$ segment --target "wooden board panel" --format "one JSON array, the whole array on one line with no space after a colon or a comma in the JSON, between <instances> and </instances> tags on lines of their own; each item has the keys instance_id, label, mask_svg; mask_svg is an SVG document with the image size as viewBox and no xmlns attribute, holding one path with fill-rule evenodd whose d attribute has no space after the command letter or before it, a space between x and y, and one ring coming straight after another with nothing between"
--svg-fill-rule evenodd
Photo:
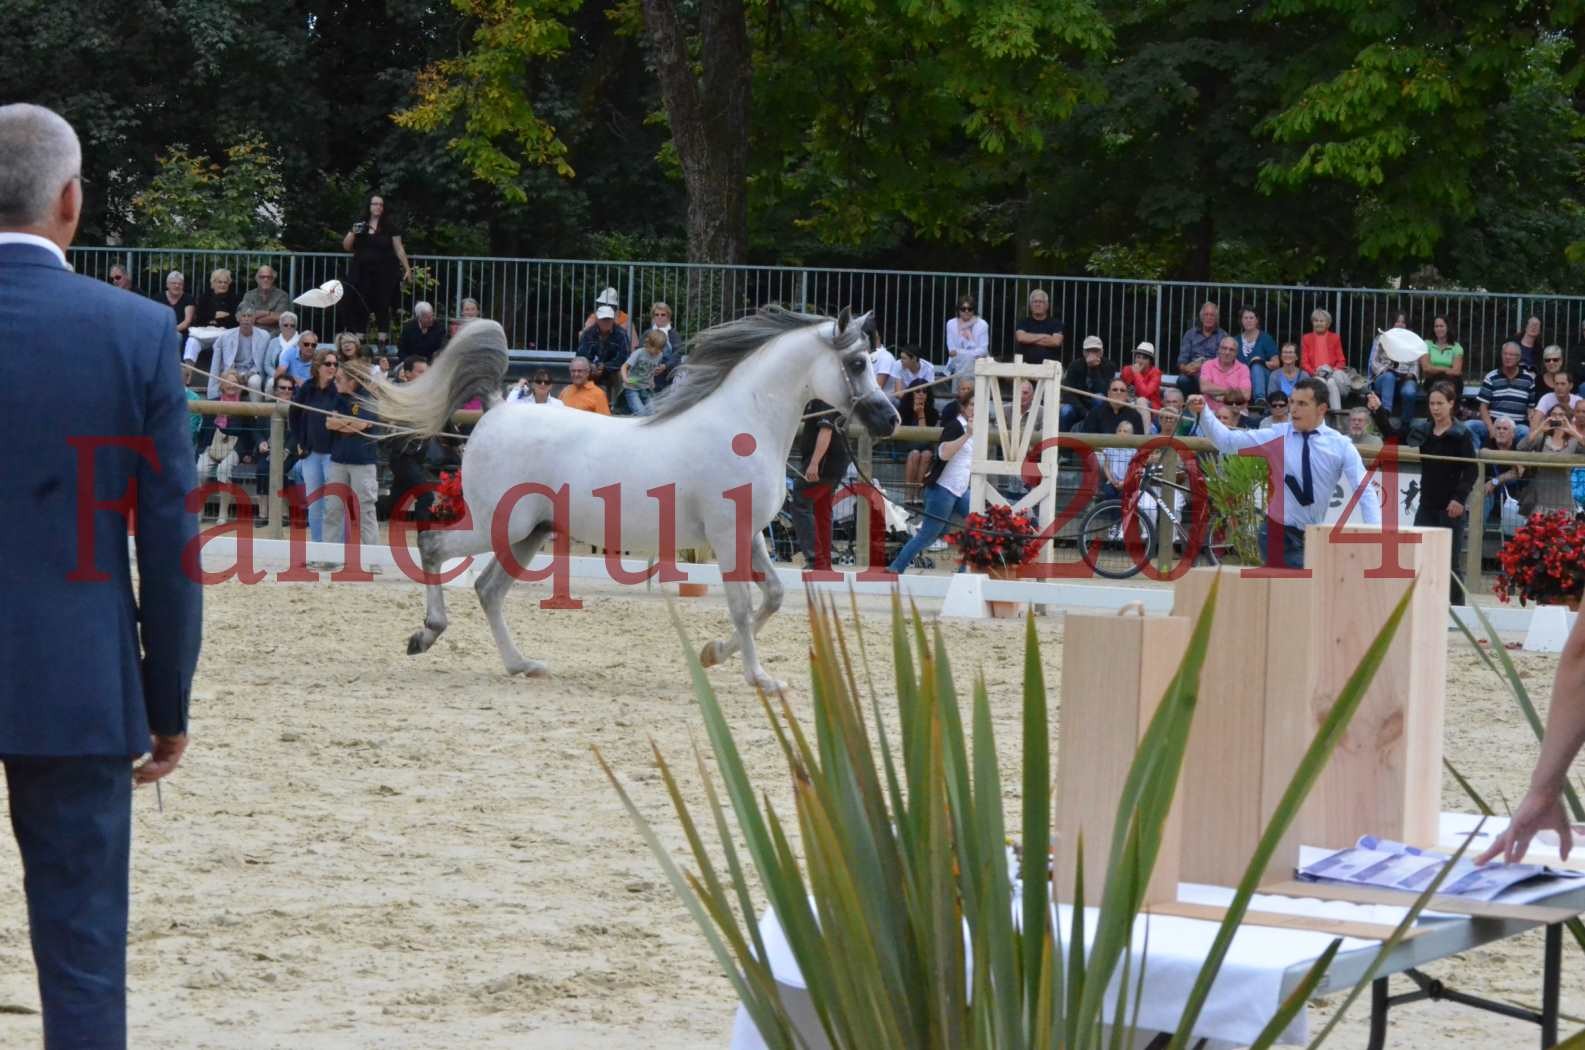
<instances>
[{"instance_id":1,"label":"wooden board panel","mask_svg":"<svg viewBox=\"0 0 1585 1050\"><path fill-rule=\"evenodd\" d=\"M1581 915L1582 909L1541 905L1520 905L1478 901L1452 896L1434 895L1426 906L1426 910L1492 919L1503 919L1552 925ZM1410 907L1417 896L1411 892L1333 883L1315 883L1288 881L1260 887L1257 893L1361 904Z\"/></svg>"},{"instance_id":2,"label":"wooden board panel","mask_svg":"<svg viewBox=\"0 0 1585 1050\"><path fill-rule=\"evenodd\" d=\"M1243 577L1238 569L1193 569L1177 582L1173 611L1193 621L1203 607L1213 582L1220 579L1215 619L1210 633L1210 652L1201 674L1199 699L1185 763L1183 879L1217 885L1237 885L1275 801L1266 797L1269 746L1273 778L1280 775L1293 740L1280 734L1282 723L1268 719L1268 706L1291 697L1291 692L1273 696L1267 688L1269 647L1282 641L1271 636L1271 579ZM1298 845L1295 837L1288 852L1274 857L1273 868L1290 870Z\"/></svg>"},{"instance_id":3,"label":"wooden board panel","mask_svg":"<svg viewBox=\"0 0 1585 1050\"><path fill-rule=\"evenodd\" d=\"M1071 900L1079 836L1085 844L1085 886L1100 887L1106 875L1106 861L1118 804L1137 746L1186 647L1190 627L1183 618L1069 614L1065 619L1060 724L1057 743L1056 843L1054 849L1055 896L1060 900ZM1145 900L1173 900L1180 877L1178 863L1181 834L1181 801L1175 805L1164 832L1161 852Z\"/></svg>"},{"instance_id":4,"label":"wooden board panel","mask_svg":"<svg viewBox=\"0 0 1585 1050\"><path fill-rule=\"evenodd\" d=\"M1309 643L1315 612L1315 586L1311 580L1276 578L1269 580L1268 640L1264 681L1267 701L1261 789L1260 827L1264 830L1296 771L1314 735L1310 716L1309 685L1314 680L1316 655ZM1302 841L1297 820L1283 838L1263 878L1291 877Z\"/></svg>"},{"instance_id":5,"label":"wooden board panel","mask_svg":"<svg viewBox=\"0 0 1585 1050\"><path fill-rule=\"evenodd\" d=\"M1407 842L1436 837L1440 810L1443 700L1445 690L1448 556L1451 534L1446 529L1401 529L1419 537L1419 542L1399 547L1398 562L1420 577L1409 612L1355 717L1322 776L1299 823L1303 843L1342 849L1366 833ZM1318 726L1410 581L1403 579L1372 579L1366 573L1379 567L1384 553L1380 544L1335 541L1330 526L1310 526L1306 542L1306 561L1316 588L1310 647L1314 660L1310 734ZM1350 527L1346 532L1360 534L1380 531Z\"/></svg>"},{"instance_id":6,"label":"wooden board panel","mask_svg":"<svg viewBox=\"0 0 1585 1050\"><path fill-rule=\"evenodd\" d=\"M1395 929L1394 925L1359 922L1319 917L1250 910L1241 919L1240 925L1287 929L1360 939L1384 941L1390 937ZM1147 909L1149 914L1202 920L1220 923L1226 918L1227 910L1224 906L1179 902L1153 904ZM1430 930L1430 926L1418 925L1405 931L1403 940L1411 939Z\"/></svg>"}]
</instances>

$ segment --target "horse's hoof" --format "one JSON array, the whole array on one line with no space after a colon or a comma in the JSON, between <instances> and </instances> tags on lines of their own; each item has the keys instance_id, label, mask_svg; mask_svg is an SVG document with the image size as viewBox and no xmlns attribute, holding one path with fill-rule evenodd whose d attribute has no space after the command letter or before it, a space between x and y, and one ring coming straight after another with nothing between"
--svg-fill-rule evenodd
<instances>
[{"instance_id":1,"label":"horse's hoof","mask_svg":"<svg viewBox=\"0 0 1585 1050\"><path fill-rule=\"evenodd\" d=\"M435 635L426 628L421 628L413 633L410 637L407 644L407 655L418 655L427 651L433 643Z\"/></svg>"},{"instance_id":2,"label":"horse's hoof","mask_svg":"<svg viewBox=\"0 0 1585 1050\"><path fill-rule=\"evenodd\" d=\"M548 666L542 661L526 659L517 664L507 666L507 672L509 676L540 677L548 677Z\"/></svg>"},{"instance_id":3,"label":"horse's hoof","mask_svg":"<svg viewBox=\"0 0 1585 1050\"><path fill-rule=\"evenodd\" d=\"M787 683L776 679L764 672L746 674L745 678L749 685L758 689L769 695L781 695L787 691Z\"/></svg>"},{"instance_id":4,"label":"horse's hoof","mask_svg":"<svg viewBox=\"0 0 1585 1050\"><path fill-rule=\"evenodd\" d=\"M702 666L708 668L716 665L721 661L720 648L722 644L718 641L713 641L704 645L701 650L699 659Z\"/></svg>"}]
</instances>

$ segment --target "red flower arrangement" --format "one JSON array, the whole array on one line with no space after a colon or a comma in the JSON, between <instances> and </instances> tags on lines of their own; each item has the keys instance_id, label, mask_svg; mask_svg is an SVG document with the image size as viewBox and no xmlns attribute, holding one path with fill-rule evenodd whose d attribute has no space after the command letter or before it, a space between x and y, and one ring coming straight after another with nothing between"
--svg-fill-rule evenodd
<instances>
[{"instance_id":1,"label":"red flower arrangement","mask_svg":"<svg viewBox=\"0 0 1585 1050\"><path fill-rule=\"evenodd\" d=\"M1503 603L1516 595L1521 605L1578 603L1585 592L1585 520L1565 511L1533 514L1498 551L1500 570L1493 589Z\"/></svg>"},{"instance_id":2,"label":"red flower arrangement","mask_svg":"<svg viewBox=\"0 0 1585 1050\"><path fill-rule=\"evenodd\" d=\"M963 562L982 572L994 569L1019 566L1033 560L1037 556L1042 545L1036 524L1028 515L1014 512L1008 505L991 505L982 513L971 513L966 517L962 528L948 536L948 541L958 548Z\"/></svg>"},{"instance_id":3,"label":"red flower arrangement","mask_svg":"<svg viewBox=\"0 0 1585 1050\"><path fill-rule=\"evenodd\" d=\"M465 515L466 507L463 496L460 470L455 472L442 472L430 512L431 520L438 523L449 523L459 520Z\"/></svg>"}]
</instances>

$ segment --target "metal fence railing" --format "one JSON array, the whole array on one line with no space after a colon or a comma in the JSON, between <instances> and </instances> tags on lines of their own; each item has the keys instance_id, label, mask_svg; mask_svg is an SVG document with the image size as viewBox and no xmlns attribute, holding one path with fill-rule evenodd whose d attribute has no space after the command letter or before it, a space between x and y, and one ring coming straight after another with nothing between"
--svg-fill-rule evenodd
<instances>
[{"instance_id":1,"label":"metal fence railing","mask_svg":"<svg viewBox=\"0 0 1585 1050\"><path fill-rule=\"evenodd\" d=\"M652 303L660 299L672 305L676 324L685 336L770 301L827 314L846 306L873 311L887 345L915 347L931 361L943 361L946 327L959 295L974 295L990 328L992 352L1006 355L1032 289L1045 289L1074 342L1091 333L1104 339L1110 359L1120 363L1141 339L1156 344L1163 368L1172 372L1180 339L1207 300L1220 305L1224 329L1237 331L1239 309L1252 306L1278 342L1302 336L1316 307L1330 310L1351 364L1363 369L1374 335L1403 310L1412 328L1429 337L1434 316L1445 315L1466 352L1465 377L1474 379L1496 365L1499 348L1533 316L1541 320L1541 345L1556 343L1573 352L1584 341L1585 297L1507 293L1330 288L1020 275L412 255L414 278L403 290L402 309L427 299L443 319L456 317L465 296L479 300L483 315L503 323L514 350L571 351L601 289L615 287L625 310L641 331ZM350 257L342 253L176 250L123 247L73 247L69 259L80 272L103 279L117 262L128 268L140 293L160 297L168 270L180 270L195 296L216 267L230 268L240 289L251 287L254 268L267 261L278 271L280 285L293 295L333 278L345 278ZM324 333L354 323L352 305L347 301L328 311L304 310L302 323Z\"/></svg>"}]
</instances>

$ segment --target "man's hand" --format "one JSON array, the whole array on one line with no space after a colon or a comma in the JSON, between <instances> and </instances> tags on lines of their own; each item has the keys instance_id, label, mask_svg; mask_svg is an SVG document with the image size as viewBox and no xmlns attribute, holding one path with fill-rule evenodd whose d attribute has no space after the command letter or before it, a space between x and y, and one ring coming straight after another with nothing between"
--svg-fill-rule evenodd
<instances>
[{"instance_id":1,"label":"man's hand","mask_svg":"<svg viewBox=\"0 0 1585 1050\"><path fill-rule=\"evenodd\" d=\"M820 469L819 464L812 463L805 471L803 477L806 482L813 483L819 481Z\"/></svg>"},{"instance_id":2,"label":"man's hand","mask_svg":"<svg viewBox=\"0 0 1585 1050\"><path fill-rule=\"evenodd\" d=\"M1559 839L1559 856L1566 861L1572 848L1572 830L1562 804L1560 792L1540 792L1532 788L1513 815L1507 829L1502 832L1488 849L1475 859L1476 864L1485 864L1500 856L1507 863L1518 863L1525 855L1536 832L1549 829L1557 832Z\"/></svg>"},{"instance_id":3,"label":"man's hand","mask_svg":"<svg viewBox=\"0 0 1585 1050\"><path fill-rule=\"evenodd\" d=\"M1180 368L1180 372L1190 375L1197 375L1204 363L1204 359L1196 359L1185 363Z\"/></svg>"},{"instance_id":4,"label":"man's hand","mask_svg":"<svg viewBox=\"0 0 1585 1050\"><path fill-rule=\"evenodd\" d=\"M1446 512L1449 518L1457 519L1463 516L1465 508L1461 502L1456 500L1450 500L1446 508Z\"/></svg>"},{"instance_id":5,"label":"man's hand","mask_svg":"<svg viewBox=\"0 0 1585 1050\"><path fill-rule=\"evenodd\" d=\"M1366 404L1368 411L1374 413L1380 409L1382 403L1378 395L1373 391L1367 395Z\"/></svg>"},{"instance_id":6,"label":"man's hand","mask_svg":"<svg viewBox=\"0 0 1585 1050\"><path fill-rule=\"evenodd\" d=\"M166 776L176 769L188 745L188 735L184 733L176 736L163 736L151 734L151 755L141 763L134 767L134 783L140 785L154 782Z\"/></svg>"},{"instance_id":7,"label":"man's hand","mask_svg":"<svg viewBox=\"0 0 1585 1050\"><path fill-rule=\"evenodd\" d=\"M1188 397L1186 401L1186 409L1192 416L1197 417L1203 412L1205 405L1205 397L1200 394L1193 394Z\"/></svg>"}]
</instances>

